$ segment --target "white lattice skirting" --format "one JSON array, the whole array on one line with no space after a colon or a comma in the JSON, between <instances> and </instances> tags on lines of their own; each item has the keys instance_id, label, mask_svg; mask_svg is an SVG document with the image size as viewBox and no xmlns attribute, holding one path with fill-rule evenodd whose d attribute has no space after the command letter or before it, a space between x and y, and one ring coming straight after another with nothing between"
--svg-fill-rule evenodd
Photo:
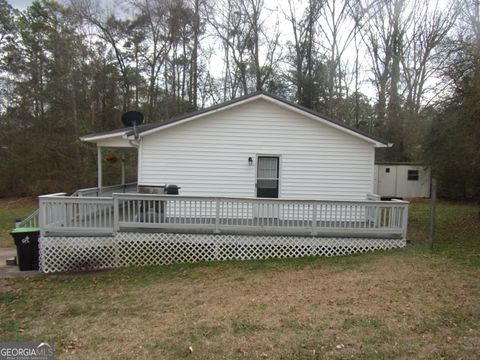
<instances>
[{"instance_id":1,"label":"white lattice skirting","mask_svg":"<svg viewBox=\"0 0 480 360\"><path fill-rule=\"evenodd\" d=\"M113 237L44 237L40 239L40 270L46 273L113 268L130 266L163 265L174 263L239 259L239 260L315 256L333 256L404 247L406 240L396 239L331 238L279 236L223 235L206 234L146 233L120 232Z\"/></svg>"}]
</instances>

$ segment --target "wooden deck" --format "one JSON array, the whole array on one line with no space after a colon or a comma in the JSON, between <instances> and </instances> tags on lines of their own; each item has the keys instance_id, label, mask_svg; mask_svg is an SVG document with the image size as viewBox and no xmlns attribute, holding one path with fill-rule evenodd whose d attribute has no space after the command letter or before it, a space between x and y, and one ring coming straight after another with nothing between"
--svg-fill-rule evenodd
<instances>
[{"instance_id":1,"label":"wooden deck","mask_svg":"<svg viewBox=\"0 0 480 360\"><path fill-rule=\"evenodd\" d=\"M165 232L231 234L267 234L280 235L388 238L398 238L405 239L408 219L408 202L400 201L381 201L377 200L343 201L291 199L274 199L157 195L150 195L134 193L115 193L110 197L71 197L57 194L40 197L39 221L42 234L50 236L94 236L114 234L118 232Z\"/></svg>"}]
</instances>

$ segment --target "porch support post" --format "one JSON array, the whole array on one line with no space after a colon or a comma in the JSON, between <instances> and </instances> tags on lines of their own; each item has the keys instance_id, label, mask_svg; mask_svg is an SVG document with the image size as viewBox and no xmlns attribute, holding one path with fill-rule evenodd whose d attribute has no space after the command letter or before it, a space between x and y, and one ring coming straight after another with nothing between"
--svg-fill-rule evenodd
<instances>
[{"instance_id":1,"label":"porch support post","mask_svg":"<svg viewBox=\"0 0 480 360\"><path fill-rule=\"evenodd\" d=\"M98 196L101 196L102 190L102 148L99 146L97 146L97 180Z\"/></svg>"},{"instance_id":2,"label":"porch support post","mask_svg":"<svg viewBox=\"0 0 480 360\"><path fill-rule=\"evenodd\" d=\"M121 156L121 162L122 178L122 183L120 184L125 185L125 157L123 153Z\"/></svg>"}]
</instances>

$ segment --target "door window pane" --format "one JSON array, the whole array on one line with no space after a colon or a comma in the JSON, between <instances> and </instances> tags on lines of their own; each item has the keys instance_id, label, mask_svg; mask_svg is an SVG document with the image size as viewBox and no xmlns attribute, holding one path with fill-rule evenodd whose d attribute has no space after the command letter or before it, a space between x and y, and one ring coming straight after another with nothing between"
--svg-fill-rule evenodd
<instances>
[{"instance_id":1,"label":"door window pane","mask_svg":"<svg viewBox=\"0 0 480 360\"><path fill-rule=\"evenodd\" d=\"M259 157L258 162L258 171L257 175L259 179L277 179L278 177L278 158Z\"/></svg>"}]
</instances>

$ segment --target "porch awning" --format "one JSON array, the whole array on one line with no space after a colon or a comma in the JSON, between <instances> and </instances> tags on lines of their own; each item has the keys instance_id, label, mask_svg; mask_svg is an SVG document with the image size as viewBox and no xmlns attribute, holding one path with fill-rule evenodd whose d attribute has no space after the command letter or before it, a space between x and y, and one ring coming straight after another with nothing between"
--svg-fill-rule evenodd
<instances>
[{"instance_id":1,"label":"porch awning","mask_svg":"<svg viewBox=\"0 0 480 360\"><path fill-rule=\"evenodd\" d=\"M80 140L86 142L95 143L99 147L121 147L130 148L135 147L131 142L131 141L126 138L126 134L131 130L131 128L127 128L106 132L98 133L87 135L80 137Z\"/></svg>"},{"instance_id":2,"label":"porch awning","mask_svg":"<svg viewBox=\"0 0 480 360\"><path fill-rule=\"evenodd\" d=\"M96 144L97 148L97 186L99 190L99 194L101 194L103 186L102 181L102 147L131 148L136 148L135 144L132 144L132 141L127 139L125 135L132 129L126 128L107 132L97 133L83 136L79 139L83 141ZM122 184L125 184L125 166L122 160Z\"/></svg>"}]
</instances>

